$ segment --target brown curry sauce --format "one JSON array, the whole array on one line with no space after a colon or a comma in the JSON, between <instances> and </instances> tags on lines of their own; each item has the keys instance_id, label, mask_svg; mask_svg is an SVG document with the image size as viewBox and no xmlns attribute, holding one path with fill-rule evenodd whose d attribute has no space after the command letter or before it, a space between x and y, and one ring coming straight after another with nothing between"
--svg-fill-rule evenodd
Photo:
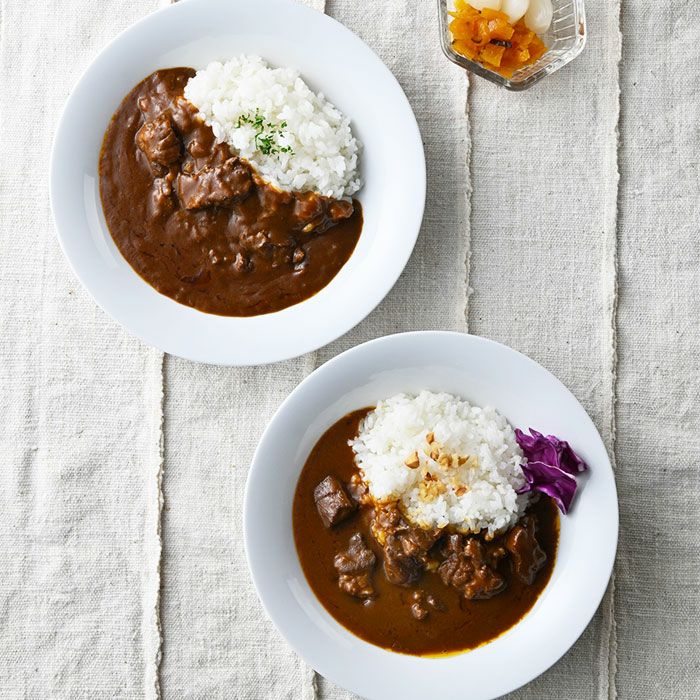
<instances>
[{"instance_id":1,"label":"brown curry sauce","mask_svg":"<svg viewBox=\"0 0 700 700\"><path fill-rule=\"evenodd\" d=\"M516 624L531 608L549 581L554 566L559 536L559 519L555 504L547 497L540 498L529 510L538 518L537 538L548 559L530 586L511 574L509 561L502 564L501 572L509 583L504 591L487 600L466 600L454 589L445 585L436 572L426 571L415 585L404 587L390 584L381 569L382 550L368 531L373 508L364 504L350 517L330 529L323 527L314 500L314 488L330 473L346 484L357 471L352 448L346 443L357 435L359 423L370 409L363 409L349 414L332 426L321 438L312 451L299 478L293 504L293 531L300 563L309 584L320 602L337 621L360 638L393 651L416 655L437 655L468 650L490 641ZM368 605L340 590L333 562L337 553L347 549L350 537L359 530L365 542L374 551L378 563L372 576L377 596ZM410 611L414 593L420 589L436 598L444 605L444 611L432 610L426 619L417 620Z\"/></svg>"},{"instance_id":2,"label":"brown curry sauce","mask_svg":"<svg viewBox=\"0 0 700 700\"><path fill-rule=\"evenodd\" d=\"M196 117L197 109L183 97L184 86L195 71L189 67L158 70L140 83L125 97L107 128L100 156L100 191L106 222L117 247L134 270L159 292L179 302L205 312L230 316L250 316L277 311L305 300L326 286L346 263L355 248L362 226L361 204L335 200L313 193L285 193L264 182L249 164L237 158L225 143L216 143L212 129Z\"/></svg>"}]
</instances>

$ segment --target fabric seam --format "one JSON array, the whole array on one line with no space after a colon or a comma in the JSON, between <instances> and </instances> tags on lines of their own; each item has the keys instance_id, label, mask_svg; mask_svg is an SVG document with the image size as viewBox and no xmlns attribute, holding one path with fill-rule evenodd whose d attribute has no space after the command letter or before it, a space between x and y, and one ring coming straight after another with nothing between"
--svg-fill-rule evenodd
<instances>
[{"instance_id":1,"label":"fabric seam","mask_svg":"<svg viewBox=\"0 0 700 700\"><path fill-rule=\"evenodd\" d=\"M156 540L157 554L154 611L154 619L155 631L157 636L154 662L154 693L156 700L161 700L160 674L163 648L163 637L161 607L162 575L162 555L163 551L162 532L162 517L164 501L163 483L164 463L164 428L165 416L164 412L165 400L165 354L160 353L160 398L159 409L160 415L158 441L158 465L156 473L156 491L157 495L156 514Z\"/></svg>"},{"instance_id":2,"label":"fabric seam","mask_svg":"<svg viewBox=\"0 0 700 700\"><path fill-rule=\"evenodd\" d=\"M470 299L472 293L471 284L471 260L472 242L471 238L472 226L473 163L472 124L472 100L473 92L472 77L468 73L466 81L465 113L467 124L466 156L467 162L466 205L467 213L465 218L466 230L466 251L464 264L465 270L464 329L469 333L469 321Z\"/></svg>"},{"instance_id":3,"label":"fabric seam","mask_svg":"<svg viewBox=\"0 0 700 700\"><path fill-rule=\"evenodd\" d=\"M144 655L144 697L161 700L160 674L163 644L163 635L161 615L162 567L163 546L162 537L162 519L164 499L163 486L164 458L165 354L150 349L155 366L153 392L157 401L157 414L155 430L156 458L155 471L148 473L149 508L154 509L148 512L145 536L145 556L148 569L143 613Z\"/></svg>"},{"instance_id":4,"label":"fabric seam","mask_svg":"<svg viewBox=\"0 0 700 700\"><path fill-rule=\"evenodd\" d=\"M611 326L610 368L611 376L611 411L610 420L611 458L614 471L617 472L617 434L618 356L618 331L619 275L619 248L620 234L622 177L620 156L622 147L621 130L622 107L621 86L623 40L622 27L623 6L621 0L618 0L617 60L617 109L615 131L615 157L616 185L613 233L612 268L611 272L613 279L611 314L610 320ZM610 583L609 623L608 638L608 685L607 692L608 700L617 700L617 684L618 654L616 612L616 579L617 565L614 565Z\"/></svg>"}]
</instances>

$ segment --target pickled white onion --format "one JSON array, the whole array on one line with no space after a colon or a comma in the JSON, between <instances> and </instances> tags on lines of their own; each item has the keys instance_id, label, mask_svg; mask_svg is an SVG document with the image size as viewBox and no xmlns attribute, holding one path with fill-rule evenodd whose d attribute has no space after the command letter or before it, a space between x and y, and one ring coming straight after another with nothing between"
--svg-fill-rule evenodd
<instances>
[{"instance_id":1,"label":"pickled white onion","mask_svg":"<svg viewBox=\"0 0 700 700\"><path fill-rule=\"evenodd\" d=\"M502 0L501 11L508 16L510 23L514 25L525 15L529 7L530 0Z\"/></svg>"},{"instance_id":2,"label":"pickled white onion","mask_svg":"<svg viewBox=\"0 0 700 700\"><path fill-rule=\"evenodd\" d=\"M551 0L530 0L529 8L525 14L524 19L525 25L532 31L539 35L544 34L549 28L551 24L553 16L553 8Z\"/></svg>"}]
</instances>

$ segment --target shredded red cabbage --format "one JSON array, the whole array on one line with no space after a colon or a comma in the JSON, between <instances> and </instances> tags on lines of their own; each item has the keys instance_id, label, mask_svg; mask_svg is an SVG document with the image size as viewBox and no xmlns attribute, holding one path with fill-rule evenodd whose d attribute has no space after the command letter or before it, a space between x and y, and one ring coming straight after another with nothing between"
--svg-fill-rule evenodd
<instances>
[{"instance_id":1,"label":"shredded red cabbage","mask_svg":"<svg viewBox=\"0 0 700 700\"><path fill-rule=\"evenodd\" d=\"M516 439L527 460L521 467L527 483L518 493L525 493L531 491L539 491L553 498L564 515L568 512L576 492L577 484L574 474L587 470L587 465L574 451L567 442L553 436L545 436L530 427L530 436L517 429L515 431Z\"/></svg>"}]
</instances>

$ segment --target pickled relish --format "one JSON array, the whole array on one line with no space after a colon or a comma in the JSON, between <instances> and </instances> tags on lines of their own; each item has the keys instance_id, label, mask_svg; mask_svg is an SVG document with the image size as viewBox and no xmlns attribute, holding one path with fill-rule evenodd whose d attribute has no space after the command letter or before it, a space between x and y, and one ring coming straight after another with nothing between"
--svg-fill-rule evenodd
<instances>
[{"instance_id":1,"label":"pickled relish","mask_svg":"<svg viewBox=\"0 0 700 700\"><path fill-rule=\"evenodd\" d=\"M508 16L500 11L487 8L476 9L463 0L455 0L455 11L449 13L452 19L449 24L453 39L452 48L458 53L506 77L511 77L516 70L533 63L548 50L538 35L526 27L522 18L514 25L510 23Z\"/></svg>"}]
</instances>

